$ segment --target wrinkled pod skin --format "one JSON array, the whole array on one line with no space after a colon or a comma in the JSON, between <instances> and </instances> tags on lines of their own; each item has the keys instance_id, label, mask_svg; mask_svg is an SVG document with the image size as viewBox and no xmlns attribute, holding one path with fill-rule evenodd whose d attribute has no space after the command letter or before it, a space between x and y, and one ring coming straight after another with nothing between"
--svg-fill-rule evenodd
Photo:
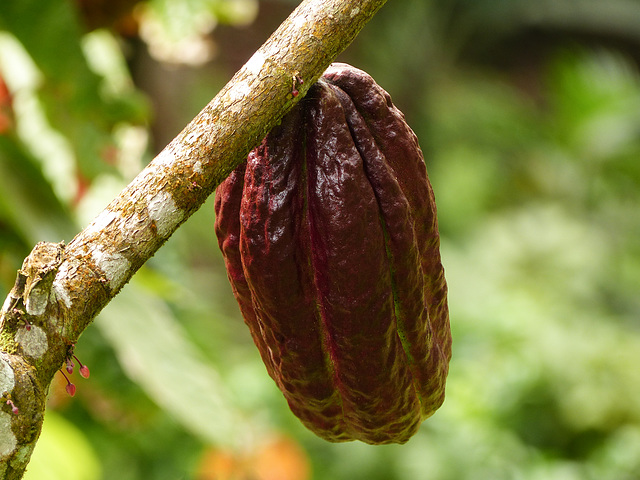
<instances>
[{"instance_id":1,"label":"wrinkled pod skin","mask_svg":"<svg viewBox=\"0 0 640 480\"><path fill-rule=\"evenodd\" d=\"M333 63L307 95L216 190L216 231L234 293L269 374L283 393L293 413L311 430L324 439L335 442L358 440L372 444L405 443L442 403L451 350L446 283L440 257L435 201L417 139L388 94L367 74L346 64Z\"/></svg>"}]
</instances>

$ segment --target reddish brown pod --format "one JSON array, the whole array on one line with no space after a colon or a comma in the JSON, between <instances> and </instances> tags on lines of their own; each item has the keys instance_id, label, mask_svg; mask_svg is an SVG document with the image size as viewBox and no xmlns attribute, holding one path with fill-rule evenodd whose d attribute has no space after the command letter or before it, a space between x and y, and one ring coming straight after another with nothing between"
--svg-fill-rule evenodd
<instances>
[{"instance_id":1,"label":"reddish brown pod","mask_svg":"<svg viewBox=\"0 0 640 480\"><path fill-rule=\"evenodd\" d=\"M435 200L416 136L384 90L368 74L345 64L333 64L295 107L216 191L216 231L235 296L267 369L283 393L293 413L312 431L329 441L359 440L372 444L405 443L443 402L451 348L446 283L440 257Z\"/></svg>"}]
</instances>

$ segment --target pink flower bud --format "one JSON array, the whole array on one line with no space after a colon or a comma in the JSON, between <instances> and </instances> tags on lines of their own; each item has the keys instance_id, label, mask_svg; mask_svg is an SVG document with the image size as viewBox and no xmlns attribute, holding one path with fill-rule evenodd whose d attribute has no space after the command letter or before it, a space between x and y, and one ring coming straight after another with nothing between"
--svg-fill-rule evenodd
<instances>
[{"instance_id":1,"label":"pink flower bud","mask_svg":"<svg viewBox=\"0 0 640 480\"><path fill-rule=\"evenodd\" d=\"M66 392L72 397L75 395L76 391L76 386L72 383L68 383L65 388Z\"/></svg>"},{"instance_id":2,"label":"pink flower bud","mask_svg":"<svg viewBox=\"0 0 640 480\"><path fill-rule=\"evenodd\" d=\"M12 409L12 413L15 415L18 415L19 411L19 410L15 405L12 400L8 399L6 402L7 405L11 405Z\"/></svg>"}]
</instances>

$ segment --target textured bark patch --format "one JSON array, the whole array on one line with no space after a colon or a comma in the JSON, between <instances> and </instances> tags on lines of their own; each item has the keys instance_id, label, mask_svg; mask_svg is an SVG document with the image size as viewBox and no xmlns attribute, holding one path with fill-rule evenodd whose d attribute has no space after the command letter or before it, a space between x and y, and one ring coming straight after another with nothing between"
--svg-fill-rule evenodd
<instances>
[{"instance_id":1,"label":"textured bark patch","mask_svg":"<svg viewBox=\"0 0 640 480\"><path fill-rule=\"evenodd\" d=\"M4 358L6 354L0 353L0 396L11 392L15 385L15 378L13 370L8 360Z\"/></svg>"},{"instance_id":2,"label":"textured bark patch","mask_svg":"<svg viewBox=\"0 0 640 480\"><path fill-rule=\"evenodd\" d=\"M295 107L216 191L216 231L233 290L267 370L283 393L293 413L312 431L330 441L360 440L371 444L406 442L442 403L451 350L446 284L440 257L435 201L417 138L387 93L364 72L344 64L333 64Z\"/></svg>"},{"instance_id":3,"label":"textured bark patch","mask_svg":"<svg viewBox=\"0 0 640 480\"><path fill-rule=\"evenodd\" d=\"M37 359L41 357L45 354L48 348L48 343L46 333L39 327L33 324L29 329L23 328L19 328L15 336L15 340L21 347L23 352L27 355Z\"/></svg>"},{"instance_id":4,"label":"textured bark patch","mask_svg":"<svg viewBox=\"0 0 640 480\"><path fill-rule=\"evenodd\" d=\"M12 421L11 415L0 410L0 459L7 457L13 453L17 445L17 441L11 427Z\"/></svg>"},{"instance_id":5,"label":"textured bark patch","mask_svg":"<svg viewBox=\"0 0 640 480\"><path fill-rule=\"evenodd\" d=\"M148 199L148 210L149 218L155 222L158 235L163 238L169 236L175 228L184 218L184 212L178 208L174 200L169 193L162 191Z\"/></svg>"}]
</instances>

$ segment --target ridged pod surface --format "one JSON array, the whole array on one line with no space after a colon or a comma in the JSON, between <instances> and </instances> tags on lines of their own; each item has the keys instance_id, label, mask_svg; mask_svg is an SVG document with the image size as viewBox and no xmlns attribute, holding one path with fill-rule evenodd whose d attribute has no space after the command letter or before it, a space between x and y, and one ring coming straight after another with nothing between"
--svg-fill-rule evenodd
<instances>
[{"instance_id":1,"label":"ridged pod surface","mask_svg":"<svg viewBox=\"0 0 640 480\"><path fill-rule=\"evenodd\" d=\"M451 348L446 283L440 257L435 201L416 136L388 95L367 73L340 63L331 65L322 78L249 155L246 163L237 168L216 190L216 231L234 293L269 374L283 393L293 413L313 432L331 442L358 440L372 444L405 443L443 402Z\"/></svg>"}]
</instances>

